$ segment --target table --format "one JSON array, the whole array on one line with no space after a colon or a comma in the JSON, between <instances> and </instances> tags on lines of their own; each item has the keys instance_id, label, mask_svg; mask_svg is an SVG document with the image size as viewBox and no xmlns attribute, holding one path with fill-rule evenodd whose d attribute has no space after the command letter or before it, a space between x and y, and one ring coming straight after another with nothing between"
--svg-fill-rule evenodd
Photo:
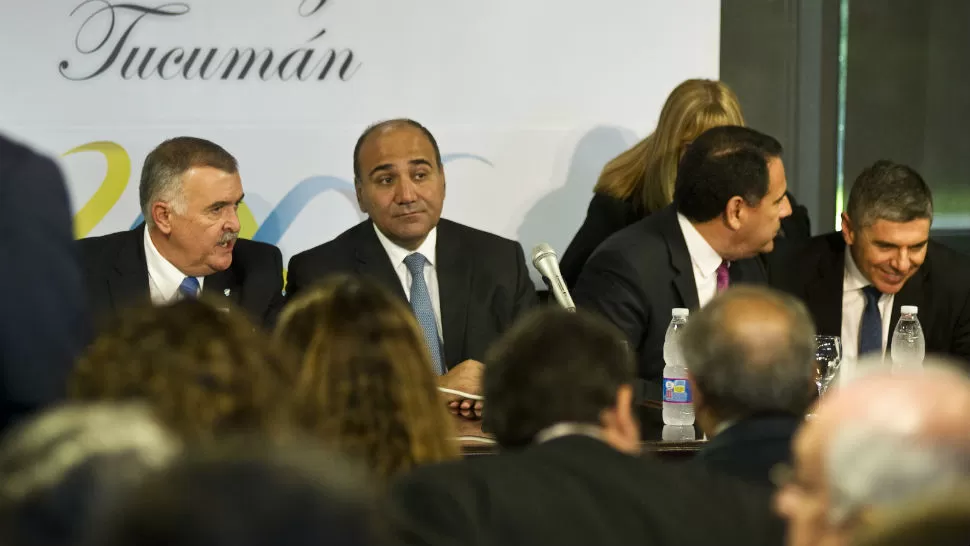
<instances>
[{"instance_id":1,"label":"table","mask_svg":"<svg viewBox=\"0 0 970 546\"><path fill-rule=\"evenodd\" d=\"M695 426L695 437L699 440L689 441L666 441L662 440L663 432L662 410L658 402L646 401L636 406L638 417L640 422L642 445L643 452L652 454L666 460L685 460L690 458L706 444L701 431ZM463 455L468 456L479 456L495 454L500 450L496 444L472 443L467 443L462 446Z\"/></svg>"}]
</instances>

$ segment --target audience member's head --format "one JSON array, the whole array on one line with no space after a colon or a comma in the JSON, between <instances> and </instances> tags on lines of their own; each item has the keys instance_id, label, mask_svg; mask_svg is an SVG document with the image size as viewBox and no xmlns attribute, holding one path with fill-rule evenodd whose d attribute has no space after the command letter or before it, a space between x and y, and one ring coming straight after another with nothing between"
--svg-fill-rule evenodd
<instances>
[{"instance_id":1,"label":"audience member's head","mask_svg":"<svg viewBox=\"0 0 970 546\"><path fill-rule=\"evenodd\" d=\"M903 504L911 500L944 492L954 484L970 477L970 379L956 367L934 357L927 357L922 372L869 374L842 388L827 392L814 415L798 432L793 443L794 468L791 476L784 477L776 501L777 511L788 520L789 545L840 546L847 543L855 529L876 509Z\"/></svg>"},{"instance_id":2,"label":"audience member's head","mask_svg":"<svg viewBox=\"0 0 970 546\"><path fill-rule=\"evenodd\" d=\"M875 510L867 520L861 523L851 542L852 546L912 546L917 545L940 546L967 546L970 542L970 481L964 481L943 494L938 492L915 499L909 500L904 504Z\"/></svg>"},{"instance_id":3,"label":"audience member's head","mask_svg":"<svg viewBox=\"0 0 970 546\"><path fill-rule=\"evenodd\" d=\"M683 353L689 372L698 424L708 436L713 436L719 424L763 413L784 413L803 416L814 396L814 340L815 326L804 304L793 297L771 289L751 286L739 286L722 293L690 318L682 338Z\"/></svg>"},{"instance_id":4,"label":"audience member's head","mask_svg":"<svg viewBox=\"0 0 970 546\"><path fill-rule=\"evenodd\" d=\"M331 453L290 446L234 445L216 451L187 457L142 483L124 509L107 525L98 542L102 546L318 546L326 545L365 546L374 543L381 532L374 510L372 493L360 468Z\"/></svg>"},{"instance_id":5,"label":"audience member's head","mask_svg":"<svg viewBox=\"0 0 970 546\"><path fill-rule=\"evenodd\" d=\"M181 448L176 439L156 421L146 407L139 405L99 405L65 406L46 412L23 423L9 432L0 444L0 542L6 546L67 546L83 543L111 512L126 501L128 493L142 479L174 458Z\"/></svg>"},{"instance_id":6,"label":"audience member's head","mask_svg":"<svg viewBox=\"0 0 970 546\"><path fill-rule=\"evenodd\" d=\"M459 454L454 425L437 391L431 358L414 315L404 303L373 281L340 276L327 280L323 285L299 297L284 310L277 325L277 337L303 355L293 396L296 423L299 427L347 453L364 459L375 473L387 479L420 464L456 458Z\"/></svg>"},{"instance_id":7,"label":"audience member's head","mask_svg":"<svg viewBox=\"0 0 970 546\"><path fill-rule=\"evenodd\" d=\"M445 195L445 178L438 145L430 131L418 122L408 119L396 119L378 123L367 128L358 139L354 152L355 187L359 206L386 237L399 246L412 250L416 250L439 221Z\"/></svg>"},{"instance_id":8,"label":"audience member's head","mask_svg":"<svg viewBox=\"0 0 970 546\"><path fill-rule=\"evenodd\" d=\"M635 377L633 356L621 332L598 316L582 312L573 313L557 308L542 308L522 317L487 353L484 377L484 390L486 402L485 421L500 445L506 448L522 447L535 441L541 432L557 424L587 425L598 429L604 440L619 450L632 453L639 451L639 426L633 413L633 385Z\"/></svg>"},{"instance_id":9,"label":"audience member's head","mask_svg":"<svg viewBox=\"0 0 970 546\"><path fill-rule=\"evenodd\" d=\"M773 249L773 241L781 227L780 220L791 214L791 207L787 197L787 182L781 157L782 147L776 139L752 129L738 126L720 126L705 131L687 147L678 169L674 195L677 210L695 225L700 224L712 247L726 260L734 260L753 256Z\"/></svg>"},{"instance_id":10,"label":"audience member's head","mask_svg":"<svg viewBox=\"0 0 970 546\"><path fill-rule=\"evenodd\" d=\"M289 354L258 330L241 314L222 311L200 300L182 300L170 305L133 308L121 314L113 325L100 335L81 358L71 378L68 391L73 399L88 401L145 400L163 422L188 441L208 440L225 433L236 433L255 429L269 432L277 423L279 402L284 393L285 374L293 367L288 361Z\"/></svg>"},{"instance_id":11,"label":"audience member's head","mask_svg":"<svg viewBox=\"0 0 970 546\"><path fill-rule=\"evenodd\" d=\"M932 195L928 186L917 172L908 166L882 160L865 169L852 185L846 209L842 216L842 233L856 266L865 278L883 294L896 294L907 280L913 276L925 260L933 211Z\"/></svg>"},{"instance_id":12,"label":"audience member's head","mask_svg":"<svg viewBox=\"0 0 970 546\"><path fill-rule=\"evenodd\" d=\"M642 213L654 212L669 205L673 198L678 164L688 144L709 128L725 125L745 125L739 103L733 91L722 82L702 79L690 79L681 83L670 93L660 113L656 128L650 135L606 164L593 191L632 202L635 208Z\"/></svg>"}]
</instances>

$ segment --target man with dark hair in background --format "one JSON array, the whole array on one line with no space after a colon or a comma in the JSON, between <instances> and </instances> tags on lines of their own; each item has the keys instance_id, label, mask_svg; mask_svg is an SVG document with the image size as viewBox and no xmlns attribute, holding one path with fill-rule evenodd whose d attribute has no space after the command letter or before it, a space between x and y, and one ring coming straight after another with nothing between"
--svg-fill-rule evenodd
<instances>
[{"instance_id":1,"label":"man with dark hair in background","mask_svg":"<svg viewBox=\"0 0 970 546\"><path fill-rule=\"evenodd\" d=\"M538 544L577 545L622 544L737 545L778 544L781 538L780 522L771 517L768 493L726 477L712 475L692 466L667 465L648 457L640 457L639 427L633 412L634 361L621 332L597 315L546 307L520 320L489 352L485 372L486 421L504 451L492 456L478 457L419 468L392 485L390 514L398 537L403 544L533 545Z\"/></svg>"},{"instance_id":2,"label":"man with dark hair in background","mask_svg":"<svg viewBox=\"0 0 970 546\"><path fill-rule=\"evenodd\" d=\"M237 211L244 195L236 159L220 146L207 140L191 137L178 137L164 141L148 155L143 165L139 190L140 203L145 222L142 228L79 240L90 303L99 319L130 306L150 301L161 304L184 298L197 298L203 293L227 306L241 307L258 324L271 325L283 303L282 255L276 246L238 238L240 227Z\"/></svg>"},{"instance_id":3,"label":"man with dark hair in background","mask_svg":"<svg viewBox=\"0 0 970 546\"><path fill-rule=\"evenodd\" d=\"M820 335L841 336L843 352L842 377L851 377L856 360L866 354L883 355L887 349L890 337L904 305L917 305L926 343L926 351L954 355L968 361L970 356L970 260L929 238L933 209L930 189L919 174L909 167L888 161L878 161L861 173L851 188L846 209L842 216L842 231L813 237L806 245L772 260L771 275L772 284L801 298L812 313Z\"/></svg>"},{"instance_id":4,"label":"man with dark hair in background","mask_svg":"<svg viewBox=\"0 0 970 546\"><path fill-rule=\"evenodd\" d=\"M691 317L682 337L683 356L688 369L697 423L710 440L693 459L715 471L735 476L770 487L770 471L776 464L789 461L791 439L815 395L814 326L806 308L794 297L765 287L743 286L733 288L714 298L707 306Z\"/></svg>"},{"instance_id":5,"label":"man with dark hair in background","mask_svg":"<svg viewBox=\"0 0 970 546\"><path fill-rule=\"evenodd\" d=\"M573 294L578 306L598 311L624 332L639 356L639 377L646 382L640 395L655 400L660 400L664 335L674 307L695 309L704 305L717 293L733 282L762 283L768 281L762 263L752 257L771 250L780 227L780 219L792 214L786 195L787 186L780 145L774 138L745 127L725 126L707 130L688 147L678 169L673 204L613 235L597 249L583 268Z\"/></svg>"},{"instance_id":6,"label":"man with dark hair in background","mask_svg":"<svg viewBox=\"0 0 970 546\"><path fill-rule=\"evenodd\" d=\"M438 144L428 129L411 119L396 119L375 124L364 131L356 143L353 160L356 192L359 207L370 217L331 240L292 257L288 266L287 298L292 299L310 285L330 275L341 273L371 276L411 305L424 334L442 386L480 395L481 360L487 347L523 312L538 301L519 243L441 218L446 186ZM470 401L463 400L464 414L471 415ZM453 408L458 399L449 400Z\"/></svg>"},{"instance_id":7,"label":"man with dark hair in background","mask_svg":"<svg viewBox=\"0 0 970 546\"><path fill-rule=\"evenodd\" d=\"M31 413L63 399L66 380L88 334L82 275L74 240L71 209L66 186L56 163L13 141L0 137L0 284L5 290L0 307L0 430Z\"/></svg>"}]
</instances>

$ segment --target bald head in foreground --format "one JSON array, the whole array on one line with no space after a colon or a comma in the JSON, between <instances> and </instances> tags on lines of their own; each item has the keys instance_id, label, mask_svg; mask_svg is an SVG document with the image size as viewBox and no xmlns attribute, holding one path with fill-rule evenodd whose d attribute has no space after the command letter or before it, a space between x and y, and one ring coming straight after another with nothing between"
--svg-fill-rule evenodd
<instances>
[{"instance_id":1,"label":"bald head in foreground","mask_svg":"<svg viewBox=\"0 0 970 546\"><path fill-rule=\"evenodd\" d=\"M829 392L819 405L815 414L797 433L793 446L794 466L789 476L779 476L781 483L776 499L776 509L789 522L787 543L792 546L839 546L848 544L853 533L877 510L899 505L930 495L946 494L953 484L970 477L970 389L970 378L947 361L929 356L922 372L871 374L841 389Z\"/></svg>"}]
</instances>

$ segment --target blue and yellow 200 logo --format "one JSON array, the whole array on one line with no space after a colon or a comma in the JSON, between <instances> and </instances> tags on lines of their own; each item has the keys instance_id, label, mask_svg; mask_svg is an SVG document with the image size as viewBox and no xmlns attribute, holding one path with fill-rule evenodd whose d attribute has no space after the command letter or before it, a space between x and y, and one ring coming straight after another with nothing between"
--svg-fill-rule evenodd
<instances>
[{"instance_id":1,"label":"blue and yellow 200 logo","mask_svg":"<svg viewBox=\"0 0 970 546\"><path fill-rule=\"evenodd\" d=\"M317 195L332 190L344 195L354 204L356 200L353 182L338 177L322 175L309 177L297 183L270 212L260 225L245 202L240 205L238 212L241 229L240 237L276 245L305 206ZM131 163L129 155L123 147L111 141L95 141L78 146L66 152L64 156L85 152L98 152L104 156L107 164L105 177L94 194L74 215L75 234L77 238L86 237L103 219L119 200L127 187L131 174ZM460 159L473 159L492 166L486 158L470 154L457 153L442 156L442 163ZM142 222L143 218L140 212L130 226L133 228Z\"/></svg>"}]
</instances>

